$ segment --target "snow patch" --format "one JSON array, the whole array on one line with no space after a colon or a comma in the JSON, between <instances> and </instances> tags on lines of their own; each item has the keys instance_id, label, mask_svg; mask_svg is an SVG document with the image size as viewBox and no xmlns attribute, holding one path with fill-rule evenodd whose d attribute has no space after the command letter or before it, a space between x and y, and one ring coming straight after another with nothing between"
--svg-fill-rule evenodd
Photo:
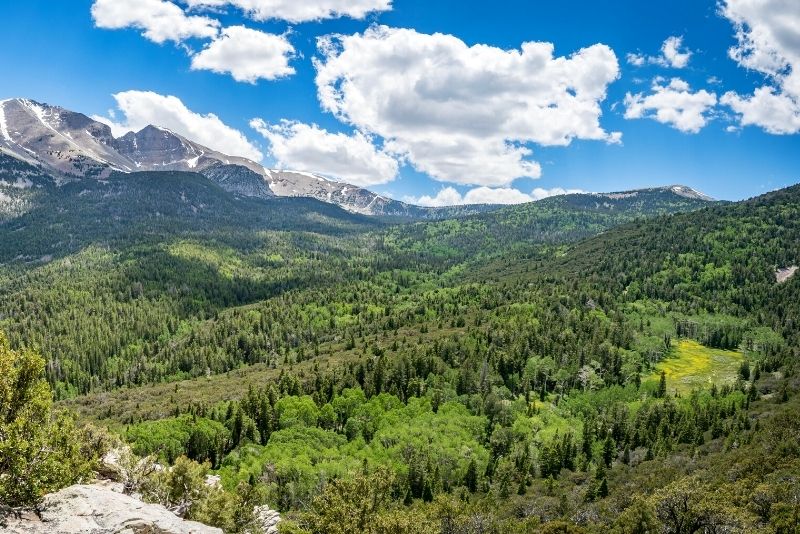
<instances>
[{"instance_id":1,"label":"snow patch","mask_svg":"<svg viewBox=\"0 0 800 534\"><path fill-rule=\"evenodd\" d=\"M107 165L112 165L108 161L101 157L90 149L82 147L76 144L69 132L62 132L53 127L48 120L48 111L44 108L31 100L22 100L22 102L35 116L41 124L64 139L75 149L80 153L82 152L88 154L91 158ZM50 111L49 116L52 116L52 111Z\"/></svg>"},{"instance_id":2,"label":"snow patch","mask_svg":"<svg viewBox=\"0 0 800 534\"><path fill-rule=\"evenodd\" d=\"M9 142L13 142L8 130L6 121L4 108L7 100L3 100L5 101L0 102L0 134L5 140Z\"/></svg>"},{"instance_id":3,"label":"snow patch","mask_svg":"<svg viewBox=\"0 0 800 534\"><path fill-rule=\"evenodd\" d=\"M303 171L287 171L298 175L299 175L314 179L318 181L330 181L325 178L319 175Z\"/></svg>"}]
</instances>

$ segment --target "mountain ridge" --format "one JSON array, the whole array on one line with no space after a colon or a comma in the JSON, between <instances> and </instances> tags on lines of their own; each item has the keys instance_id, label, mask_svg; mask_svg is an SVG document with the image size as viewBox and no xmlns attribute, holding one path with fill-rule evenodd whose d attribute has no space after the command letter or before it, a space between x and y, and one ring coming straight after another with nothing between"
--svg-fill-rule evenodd
<instances>
[{"instance_id":1,"label":"mountain ridge","mask_svg":"<svg viewBox=\"0 0 800 534\"><path fill-rule=\"evenodd\" d=\"M157 125L148 125L138 131L132 131L115 138L109 126L78 112L24 98L0 100L0 152L53 173L58 185L83 178L106 179L111 172L172 171L200 172L234 194L267 198L276 196L307 197L338 205L353 213L412 218L438 218L444 215L482 212L492 208L488 205L449 207L445 209L420 207L388 198L358 186L328 179L318 174L300 171L267 168L247 158L231 156L209 148L171 130Z\"/></svg>"},{"instance_id":2,"label":"mountain ridge","mask_svg":"<svg viewBox=\"0 0 800 534\"><path fill-rule=\"evenodd\" d=\"M317 173L283 169L269 169L254 161L213 150L167 128L150 124L137 131L130 131L119 137L114 137L110 126L78 112L24 98L0 100L0 152L38 167L53 174L56 185L85 178L106 179L111 172L172 171L199 172L233 194L263 198L280 197L308 197L334 204L354 213L404 219L438 219L489 212L504 207L496 204L478 204L438 207L424 207L389 198L361 187L329 179ZM688 198L713 200L686 185L670 185L658 189ZM642 189L609 193L592 193L592 195L613 198L617 195L636 196Z\"/></svg>"}]
</instances>

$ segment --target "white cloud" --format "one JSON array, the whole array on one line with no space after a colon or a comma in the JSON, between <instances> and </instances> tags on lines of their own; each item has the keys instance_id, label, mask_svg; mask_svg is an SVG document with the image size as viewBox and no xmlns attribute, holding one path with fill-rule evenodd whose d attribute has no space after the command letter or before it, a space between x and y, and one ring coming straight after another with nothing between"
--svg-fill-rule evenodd
<instances>
[{"instance_id":1,"label":"white cloud","mask_svg":"<svg viewBox=\"0 0 800 534\"><path fill-rule=\"evenodd\" d=\"M766 86L756 89L752 95L743 97L733 92L728 92L723 95L720 102L729 106L739 115L739 121L741 126L755 125L760 127L769 133L776 134L792 134L800 132L800 106L797 100L792 98L789 94L777 92L773 87Z\"/></svg>"},{"instance_id":2,"label":"white cloud","mask_svg":"<svg viewBox=\"0 0 800 534\"><path fill-rule=\"evenodd\" d=\"M162 0L96 0L91 8L92 16L97 27L109 29L136 28L143 30L143 35L150 40L159 43L170 41L180 42L189 38L213 38L218 34L219 22L213 19L203 16L187 16L183 9L171 2Z\"/></svg>"},{"instance_id":3,"label":"white cloud","mask_svg":"<svg viewBox=\"0 0 800 534\"><path fill-rule=\"evenodd\" d=\"M351 135L329 132L314 125L309 125L298 122L283 121L278 125L270 125L259 119L253 119L250 124L269 141L271 147L270 151L280 167L298 170L312 171L363 187L388 183L397 176L399 164L393 157L376 148L371 139L358 131Z\"/></svg>"},{"instance_id":4,"label":"white cloud","mask_svg":"<svg viewBox=\"0 0 800 534\"><path fill-rule=\"evenodd\" d=\"M628 63L634 66L640 67L646 64L648 59L646 55L635 53L629 53L625 56Z\"/></svg>"},{"instance_id":5,"label":"white cloud","mask_svg":"<svg viewBox=\"0 0 800 534\"><path fill-rule=\"evenodd\" d=\"M463 196L453 187L444 187L434 196L424 195L418 198L410 197L403 199L410 203L427 207L436 207L462 205L464 202Z\"/></svg>"},{"instance_id":6,"label":"white cloud","mask_svg":"<svg viewBox=\"0 0 800 534\"><path fill-rule=\"evenodd\" d=\"M362 19L370 13L375 12L389 11L392 7L392 0L184 0L192 8L217 8L229 5L242 9L249 17L261 21L271 19L279 19L295 23L343 17Z\"/></svg>"},{"instance_id":7,"label":"white cloud","mask_svg":"<svg viewBox=\"0 0 800 534\"><path fill-rule=\"evenodd\" d=\"M196 55L187 45L182 46L191 57L191 69L196 70L208 70L222 74L229 74L239 82L255 83L260 79L272 80L294 74L295 70L288 63L294 56L295 50L285 35L277 35L239 26L220 28L220 21L205 16L189 15L177 4L164 0L96 0L91 9L96 26L101 28L116 29L132 27L142 29L145 37L157 43L172 41L180 43L190 38L211 39Z\"/></svg>"},{"instance_id":8,"label":"white cloud","mask_svg":"<svg viewBox=\"0 0 800 534\"><path fill-rule=\"evenodd\" d=\"M259 162L263 157L259 149L239 131L225 124L214 113L202 114L196 113L187 108L181 100L174 96L167 96L147 91L135 91L131 90L114 94L119 110L125 117L125 121L117 121L104 117L95 116L94 119L110 125L116 136L128 131L137 131L148 125L164 127L202 145L229 155L245 157Z\"/></svg>"},{"instance_id":9,"label":"white cloud","mask_svg":"<svg viewBox=\"0 0 800 534\"><path fill-rule=\"evenodd\" d=\"M581 189L566 189L558 187L555 187L550 189L536 188L532 191L531 195L534 200L541 200L548 197L555 196L573 194L584 194L588 192Z\"/></svg>"},{"instance_id":10,"label":"white cloud","mask_svg":"<svg viewBox=\"0 0 800 534\"><path fill-rule=\"evenodd\" d=\"M666 64L674 68L680 69L685 67L688 65L692 52L687 49L682 50L683 46L683 36L671 36L666 39L662 45L661 52Z\"/></svg>"},{"instance_id":11,"label":"white cloud","mask_svg":"<svg viewBox=\"0 0 800 534\"><path fill-rule=\"evenodd\" d=\"M654 82L652 87L653 93L648 95L627 93L625 99L626 110L624 115L626 119L633 119L650 118L662 123L667 124L683 132L690 133L696 133L707 124L708 118L706 114L717 102L716 95L705 90L701 90L693 93L686 82L678 78L672 78L668 84L664 84L662 80L657 78Z\"/></svg>"},{"instance_id":12,"label":"white cloud","mask_svg":"<svg viewBox=\"0 0 800 534\"><path fill-rule=\"evenodd\" d=\"M729 55L742 67L764 73L773 85L766 85L755 90L753 94L744 96L733 92L726 93L721 100L739 115L741 126L758 125L768 132L776 134L792 134L800 132L800 40L798 32L800 25L800 3L794 0L726 0L721 7L721 13L733 23L736 32L737 44L729 49Z\"/></svg>"},{"instance_id":13,"label":"white cloud","mask_svg":"<svg viewBox=\"0 0 800 534\"><path fill-rule=\"evenodd\" d=\"M236 81L254 83L260 79L272 80L294 74L295 70L288 64L294 53L294 48L285 36L266 33L241 26L226 27L219 37L206 46L202 51L192 57L191 68L195 70L208 70L218 73L229 73Z\"/></svg>"},{"instance_id":14,"label":"white cloud","mask_svg":"<svg viewBox=\"0 0 800 534\"><path fill-rule=\"evenodd\" d=\"M551 189L535 188L530 195L513 188L493 188L482 186L470 190L462 196L454 187L444 187L434 196L427 195L417 198L405 198L410 202L418 205L430 207L452 206L470 204L518 204L540 200L553 196L586 192L580 189L567 189L556 187Z\"/></svg>"},{"instance_id":15,"label":"white cloud","mask_svg":"<svg viewBox=\"0 0 800 534\"><path fill-rule=\"evenodd\" d=\"M609 47L599 44L583 49L568 57L554 57L551 43L524 43L520 50L507 50L485 45L468 46L457 37L441 34L427 35L408 29L395 29L378 25L359 35L331 36L319 40L320 60L316 60L318 95L323 108L362 131L384 137L386 149L405 157L417 169L439 180L457 183L496 186L507 185L520 176L538 177L541 172L540 164L529 160L531 153L528 143L566 146L575 138L619 142L619 134L606 132L599 124L601 113L600 103L605 99L607 86L618 77L618 59Z\"/></svg>"},{"instance_id":16,"label":"white cloud","mask_svg":"<svg viewBox=\"0 0 800 534\"><path fill-rule=\"evenodd\" d=\"M532 201L532 197L514 188L491 188L484 186L470 189L464 196L463 204L518 204Z\"/></svg>"},{"instance_id":17,"label":"white cloud","mask_svg":"<svg viewBox=\"0 0 800 534\"><path fill-rule=\"evenodd\" d=\"M657 56L649 56L638 53L627 53L626 58L627 62L633 66L640 67L648 64L679 69L686 67L693 53L683 45L683 36L670 36L662 43L661 50L661 54Z\"/></svg>"}]
</instances>

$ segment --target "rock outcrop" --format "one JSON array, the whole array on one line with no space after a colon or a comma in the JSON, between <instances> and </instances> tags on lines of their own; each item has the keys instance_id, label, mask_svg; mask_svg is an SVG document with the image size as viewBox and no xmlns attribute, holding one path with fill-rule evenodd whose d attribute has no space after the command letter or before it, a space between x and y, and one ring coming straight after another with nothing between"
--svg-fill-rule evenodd
<instances>
[{"instance_id":1,"label":"rock outcrop","mask_svg":"<svg viewBox=\"0 0 800 534\"><path fill-rule=\"evenodd\" d=\"M160 505L145 503L133 497L121 493L122 485L114 483L100 483L89 485L73 485L45 497L38 516L27 514L19 518L9 518L3 531L12 534L193 534L222 534L222 530L196 522L184 520Z\"/></svg>"},{"instance_id":2,"label":"rock outcrop","mask_svg":"<svg viewBox=\"0 0 800 534\"><path fill-rule=\"evenodd\" d=\"M266 534L278 534L278 525L281 520L279 512L271 509L267 506L260 506L255 508L254 512L256 517L256 525L260 530L261 533Z\"/></svg>"}]
</instances>

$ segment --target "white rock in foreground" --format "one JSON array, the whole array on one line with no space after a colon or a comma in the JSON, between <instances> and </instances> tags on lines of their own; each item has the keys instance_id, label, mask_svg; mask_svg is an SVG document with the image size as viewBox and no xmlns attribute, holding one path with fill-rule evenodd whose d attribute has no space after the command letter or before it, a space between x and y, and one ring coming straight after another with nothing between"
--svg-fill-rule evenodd
<instances>
[{"instance_id":1,"label":"white rock in foreground","mask_svg":"<svg viewBox=\"0 0 800 534\"><path fill-rule=\"evenodd\" d=\"M183 520L160 505L145 503L130 496L114 491L108 486L98 485L75 485L46 496L42 504L41 520L25 518L21 519L10 518L4 532L16 534L113 534L134 534L144 532L151 534L222 534L222 530L196 522Z\"/></svg>"}]
</instances>

